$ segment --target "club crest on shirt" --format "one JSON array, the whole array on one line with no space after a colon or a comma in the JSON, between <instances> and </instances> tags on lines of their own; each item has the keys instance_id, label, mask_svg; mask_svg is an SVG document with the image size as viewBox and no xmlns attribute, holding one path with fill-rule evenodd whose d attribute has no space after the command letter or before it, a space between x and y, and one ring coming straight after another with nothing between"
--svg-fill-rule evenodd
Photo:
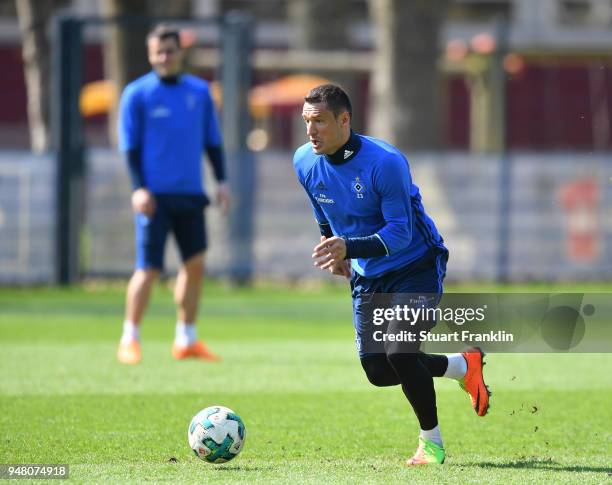
<instances>
[{"instance_id":1,"label":"club crest on shirt","mask_svg":"<svg viewBox=\"0 0 612 485\"><path fill-rule=\"evenodd\" d=\"M356 198L361 199L365 198L364 197L364 193L366 189L365 185L363 183L360 179L360 177L356 177L351 183L351 191L355 194Z\"/></svg>"}]
</instances>

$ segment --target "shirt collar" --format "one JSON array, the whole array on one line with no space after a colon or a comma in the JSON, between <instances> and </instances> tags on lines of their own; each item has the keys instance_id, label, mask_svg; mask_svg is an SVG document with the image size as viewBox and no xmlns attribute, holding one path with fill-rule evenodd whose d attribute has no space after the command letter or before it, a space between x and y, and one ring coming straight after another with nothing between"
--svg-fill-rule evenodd
<instances>
[{"instance_id":1,"label":"shirt collar","mask_svg":"<svg viewBox=\"0 0 612 485\"><path fill-rule=\"evenodd\" d=\"M162 77L158 75L156 74L158 78L163 84L170 85L175 85L179 83L181 75L179 74L171 76L166 76Z\"/></svg>"},{"instance_id":2,"label":"shirt collar","mask_svg":"<svg viewBox=\"0 0 612 485\"><path fill-rule=\"evenodd\" d=\"M345 163L349 161L356 156L361 147L361 140L359 136L352 130L351 130L349 138L347 142L338 150L334 153L330 155L324 155L328 162L337 165Z\"/></svg>"}]
</instances>

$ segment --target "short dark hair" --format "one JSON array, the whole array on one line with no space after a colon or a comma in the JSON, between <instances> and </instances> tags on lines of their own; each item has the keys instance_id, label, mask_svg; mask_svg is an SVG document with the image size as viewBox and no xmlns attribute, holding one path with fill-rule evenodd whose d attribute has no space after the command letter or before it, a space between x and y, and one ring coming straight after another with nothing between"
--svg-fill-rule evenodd
<instances>
[{"instance_id":1,"label":"short dark hair","mask_svg":"<svg viewBox=\"0 0 612 485\"><path fill-rule=\"evenodd\" d=\"M337 85L329 84L323 84L312 89L304 99L308 103L312 104L319 103L324 103L328 109L332 111L336 118L342 111L346 110L352 118L352 108L350 100L345 91Z\"/></svg>"},{"instance_id":2,"label":"short dark hair","mask_svg":"<svg viewBox=\"0 0 612 485\"><path fill-rule=\"evenodd\" d=\"M146 40L147 44L151 39L155 38L160 40L174 39L179 47L181 47L180 36L180 31L176 28L170 26L166 24L157 24L148 34Z\"/></svg>"}]
</instances>

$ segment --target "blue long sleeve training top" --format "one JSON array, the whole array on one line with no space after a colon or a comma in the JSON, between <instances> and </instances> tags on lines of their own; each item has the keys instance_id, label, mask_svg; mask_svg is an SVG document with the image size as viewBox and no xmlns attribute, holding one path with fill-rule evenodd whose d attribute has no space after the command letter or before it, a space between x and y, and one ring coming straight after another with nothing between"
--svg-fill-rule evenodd
<instances>
[{"instance_id":1,"label":"blue long sleeve training top","mask_svg":"<svg viewBox=\"0 0 612 485\"><path fill-rule=\"evenodd\" d=\"M444 251L443 240L431 218L425 213L418 188L412 181L408 160L397 148L379 139L351 133L350 141L332 156L314 154L310 143L306 143L295 151L293 163L298 178L310 199L316 220L323 229L328 225L334 235L344 237L347 241L352 267L360 275L371 278L403 267L422 257L430 248L437 247ZM373 239L379 240L383 250L377 251L372 243ZM368 253L381 255L367 258Z\"/></svg>"},{"instance_id":2,"label":"blue long sleeve training top","mask_svg":"<svg viewBox=\"0 0 612 485\"><path fill-rule=\"evenodd\" d=\"M146 185L153 193L178 194L203 194L202 173L202 152L207 151L217 179L221 182L225 177L222 141L214 105L207 82L189 74L182 74L173 82L166 82L153 71L128 84L120 99L119 134L120 150L128 153L130 167L135 188Z\"/></svg>"}]
</instances>

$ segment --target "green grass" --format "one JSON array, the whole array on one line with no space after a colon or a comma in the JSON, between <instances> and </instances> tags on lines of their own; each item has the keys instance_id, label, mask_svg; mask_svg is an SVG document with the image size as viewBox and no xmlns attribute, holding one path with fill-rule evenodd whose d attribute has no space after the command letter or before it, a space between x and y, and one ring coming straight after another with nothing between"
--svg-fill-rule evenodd
<instances>
[{"instance_id":1,"label":"green grass","mask_svg":"<svg viewBox=\"0 0 612 485\"><path fill-rule=\"evenodd\" d=\"M308 289L274 287L234 290L209 285L204 293L200 328L213 349L224 355L223 363L174 362L170 355L174 315L169 291L158 287L143 330L143 362L137 367L123 367L114 360L123 312L123 293L120 288L76 289L0 289L0 463L69 463L71 482L119 483L153 481L176 483L472 483L601 483L612 480L612 356L603 354L543 355L490 354L486 374L494 393L491 414L479 419L455 383L444 379L436 380L440 423L447 450L447 463L441 467L409 469L401 464L415 449L418 425L399 388L377 389L366 383L354 351L349 298L344 289L336 287ZM238 411L247 426L247 442L240 457L225 465L209 465L196 459L187 445L186 432L191 417L202 408L217 403ZM602 285L564 288L560 291L611 290ZM551 289L539 286L530 289L543 292ZM474 292L474 286L457 289Z\"/></svg>"}]
</instances>

